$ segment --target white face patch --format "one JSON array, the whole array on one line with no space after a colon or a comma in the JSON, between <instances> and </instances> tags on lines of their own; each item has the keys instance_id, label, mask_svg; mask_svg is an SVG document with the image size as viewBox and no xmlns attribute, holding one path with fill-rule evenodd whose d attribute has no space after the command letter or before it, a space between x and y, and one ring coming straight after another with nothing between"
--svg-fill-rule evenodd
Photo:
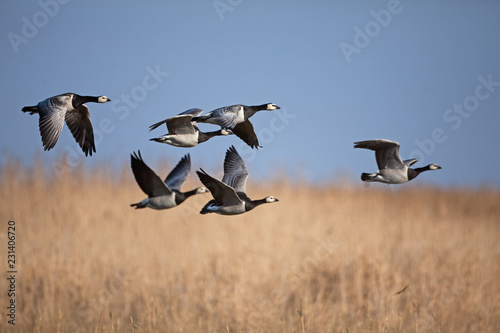
<instances>
[{"instance_id":1,"label":"white face patch","mask_svg":"<svg viewBox=\"0 0 500 333\"><path fill-rule=\"evenodd\" d=\"M431 164L430 167L431 170L436 170L441 168L439 166L435 164Z\"/></svg>"},{"instance_id":2,"label":"white face patch","mask_svg":"<svg viewBox=\"0 0 500 333\"><path fill-rule=\"evenodd\" d=\"M277 104L271 103L267 105L267 110L271 110L269 111L275 110L280 108L276 105Z\"/></svg>"},{"instance_id":3,"label":"white face patch","mask_svg":"<svg viewBox=\"0 0 500 333\"><path fill-rule=\"evenodd\" d=\"M267 198L266 196L266 201L267 203L271 203L279 201L278 199L272 196L268 196Z\"/></svg>"},{"instance_id":4,"label":"white face patch","mask_svg":"<svg viewBox=\"0 0 500 333\"><path fill-rule=\"evenodd\" d=\"M198 188L196 193L198 194L205 193L209 192L210 191L206 188L204 187L200 187Z\"/></svg>"},{"instance_id":5,"label":"white face patch","mask_svg":"<svg viewBox=\"0 0 500 333\"><path fill-rule=\"evenodd\" d=\"M105 96L99 96L98 99L98 103L104 103L110 101L110 99Z\"/></svg>"}]
</instances>

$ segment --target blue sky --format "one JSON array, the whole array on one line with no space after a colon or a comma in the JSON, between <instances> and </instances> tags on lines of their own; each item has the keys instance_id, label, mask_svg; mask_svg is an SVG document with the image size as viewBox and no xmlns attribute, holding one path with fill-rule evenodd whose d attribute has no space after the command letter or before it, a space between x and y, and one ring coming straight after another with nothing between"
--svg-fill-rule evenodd
<instances>
[{"instance_id":1,"label":"blue sky","mask_svg":"<svg viewBox=\"0 0 500 333\"><path fill-rule=\"evenodd\" d=\"M352 149L354 141L385 138L400 142L402 158L419 157L418 166L436 162L444 169L422 175L413 182L455 186L500 185L499 127L500 123L500 2L496 1L251 1L247 0L193 1L100 1L42 0L38 1L3 1L0 5L0 18L3 118L0 133L1 164L8 156L14 156L30 166L38 153L49 170L62 154L69 153L71 166L89 167L111 162L116 166L128 164L131 152L140 149L145 160L163 176L167 171L159 162L167 160L174 164L186 153L190 152L194 167L220 171L226 149L233 144L246 161L253 180L287 174L292 177L318 182L348 177L357 182L360 173L377 171L374 155L371 151ZM165 127L148 133L149 125L190 108L199 107L206 111L232 104L254 105L272 102L282 107L281 113L261 112L251 118L263 148L257 151L249 149L236 136L216 138L194 148L179 148L148 141L167 132ZM107 95L112 103L89 105L96 135L97 153L84 159L69 130L65 128L55 148L47 153L43 151L38 128L38 118L21 112L22 107L64 92L74 92L83 95ZM202 131L215 130L213 125L201 124Z\"/></svg>"}]
</instances>

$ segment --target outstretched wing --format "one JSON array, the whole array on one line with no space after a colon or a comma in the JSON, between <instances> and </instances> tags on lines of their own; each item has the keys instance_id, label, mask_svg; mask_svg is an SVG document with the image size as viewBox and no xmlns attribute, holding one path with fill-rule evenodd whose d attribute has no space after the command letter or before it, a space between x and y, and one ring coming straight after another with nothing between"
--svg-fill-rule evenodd
<instances>
[{"instance_id":1,"label":"outstretched wing","mask_svg":"<svg viewBox=\"0 0 500 333\"><path fill-rule=\"evenodd\" d=\"M172 192L156 173L146 165L141 155L139 150L137 155L135 152L131 155L131 165L134 176L138 184L142 191L150 197L155 197L159 196L170 195Z\"/></svg>"},{"instance_id":2,"label":"outstretched wing","mask_svg":"<svg viewBox=\"0 0 500 333\"><path fill-rule=\"evenodd\" d=\"M61 134L67 109L65 104L61 102L54 97L44 100L38 104L38 112L40 116L39 123L39 128L44 148L44 150L49 150L55 146Z\"/></svg>"},{"instance_id":3,"label":"outstretched wing","mask_svg":"<svg viewBox=\"0 0 500 333\"><path fill-rule=\"evenodd\" d=\"M166 184L170 189L179 191L186 180L188 176L191 169L191 164L190 155L188 154L182 158L176 166L169 174L166 178L165 181Z\"/></svg>"},{"instance_id":4,"label":"outstretched wing","mask_svg":"<svg viewBox=\"0 0 500 333\"><path fill-rule=\"evenodd\" d=\"M228 129L226 128L233 129L238 122L238 115L240 111L243 107L240 105L233 105L219 108L214 110L209 113L210 117L208 122L216 124L224 128Z\"/></svg>"},{"instance_id":5,"label":"outstretched wing","mask_svg":"<svg viewBox=\"0 0 500 333\"><path fill-rule=\"evenodd\" d=\"M237 205L241 203L240 199L233 188L222 182L208 175L203 169L199 169L201 170L196 172L200 180L204 185L210 192L217 203L227 206Z\"/></svg>"},{"instance_id":6,"label":"outstretched wing","mask_svg":"<svg viewBox=\"0 0 500 333\"><path fill-rule=\"evenodd\" d=\"M405 160L404 159L403 164L409 167L416 163L419 160L416 158L412 159Z\"/></svg>"},{"instance_id":7,"label":"outstretched wing","mask_svg":"<svg viewBox=\"0 0 500 333\"><path fill-rule=\"evenodd\" d=\"M259 144L258 139L254 131L254 130L253 126L249 120L247 120L243 122L238 124L233 128L232 127L232 132L246 143L252 148L260 148Z\"/></svg>"},{"instance_id":8,"label":"outstretched wing","mask_svg":"<svg viewBox=\"0 0 500 333\"><path fill-rule=\"evenodd\" d=\"M166 123L168 130L169 134L177 134L181 135L190 134L194 134L196 131L193 125L194 125L192 121L193 115L178 115L171 118L167 119Z\"/></svg>"},{"instance_id":9,"label":"outstretched wing","mask_svg":"<svg viewBox=\"0 0 500 333\"><path fill-rule=\"evenodd\" d=\"M179 115L193 115L191 116L196 117L200 115L203 111L202 109L196 108L192 108L178 114Z\"/></svg>"},{"instance_id":10,"label":"outstretched wing","mask_svg":"<svg viewBox=\"0 0 500 333\"><path fill-rule=\"evenodd\" d=\"M176 116L169 118L163 120L154 124L149 127L149 131L151 131L166 123L170 134L174 134L174 132L172 132L170 127L168 123L171 120L173 120L171 125L175 127L175 123L174 119L178 118L178 116L182 116L191 115L191 117L185 118L180 117L182 118L180 119L189 119L190 122L192 118L200 115L203 111L202 109L197 108L194 108L190 109L180 113ZM185 123L185 120L182 120L182 123Z\"/></svg>"},{"instance_id":11,"label":"outstretched wing","mask_svg":"<svg viewBox=\"0 0 500 333\"><path fill-rule=\"evenodd\" d=\"M386 168L393 169L403 168L405 166L402 161L399 152L400 144L394 141L383 139L377 139L375 140L371 140L356 142L354 148L361 148L373 150L375 151L376 159L379 170L386 169Z\"/></svg>"},{"instance_id":12,"label":"outstretched wing","mask_svg":"<svg viewBox=\"0 0 500 333\"><path fill-rule=\"evenodd\" d=\"M79 144L86 156L96 151L95 149L93 129L88 107L84 104L83 104L71 111L67 112L65 118L67 125L76 141Z\"/></svg>"},{"instance_id":13,"label":"outstretched wing","mask_svg":"<svg viewBox=\"0 0 500 333\"><path fill-rule=\"evenodd\" d=\"M246 183L248 176L248 171L244 162L241 157L233 146L232 146L227 150L224 162L224 174L222 182L232 187L238 193L242 192L246 194Z\"/></svg>"}]
</instances>

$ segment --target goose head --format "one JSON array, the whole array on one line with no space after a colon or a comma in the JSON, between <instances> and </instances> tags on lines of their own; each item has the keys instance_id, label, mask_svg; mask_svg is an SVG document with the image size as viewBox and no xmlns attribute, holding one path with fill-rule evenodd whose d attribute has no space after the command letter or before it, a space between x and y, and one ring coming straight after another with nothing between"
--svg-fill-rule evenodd
<instances>
[{"instance_id":1,"label":"goose head","mask_svg":"<svg viewBox=\"0 0 500 333\"><path fill-rule=\"evenodd\" d=\"M273 103L268 103L266 107L266 110L271 111L278 109L280 109L280 107Z\"/></svg>"},{"instance_id":2,"label":"goose head","mask_svg":"<svg viewBox=\"0 0 500 333\"><path fill-rule=\"evenodd\" d=\"M207 188L203 187L198 187L196 190L196 194L208 193L210 191Z\"/></svg>"},{"instance_id":3,"label":"goose head","mask_svg":"<svg viewBox=\"0 0 500 333\"><path fill-rule=\"evenodd\" d=\"M279 200L276 198L272 196L268 196L265 198L265 202L268 203L278 202Z\"/></svg>"},{"instance_id":4,"label":"goose head","mask_svg":"<svg viewBox=\"0 0 500 333\"><path fill-rule=\"evenodd\" d=\"M111 101L108 97L104 96L100 96L97 98L97 102L100 103L105 103Z\"/></svg>"},{"instance_id":5,"label":"goose head","mask_svg":"<svg viewBox=\"0 0 500 333\"><path fill-rule=\"evenodd\" d=\"M436 164L429 164L428 167L429 170L436 170L441 169L443 168Z\"/></svg>"}]
</instances>

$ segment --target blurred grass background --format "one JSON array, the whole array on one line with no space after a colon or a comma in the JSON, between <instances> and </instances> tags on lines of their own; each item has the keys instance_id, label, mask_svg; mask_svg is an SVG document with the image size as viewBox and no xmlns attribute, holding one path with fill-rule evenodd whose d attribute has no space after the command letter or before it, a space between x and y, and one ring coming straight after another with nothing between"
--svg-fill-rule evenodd
<instances>
[{"instance_id":1,"label":"blurred grass background","mask_svg":"<svg viewBox=\"0 0 500 333\"><path fill-rule=\"evenodd\" d=\"M8 281L0 278L2 317L0 331L37 332L494 332L500 331L500 191L493 188L437 188L416 182L397 187L374 184L369 186L337 182L316 186L290 182L284 177L278 180L249 180L249 197L256 198L272 195L280 199L278 203L262 206L242 216L227 217L215 215L202 216L197 212L212 197L208 194L194 196L177 208L161 211L132 209L129 205L146 197L137 186L128 165L117 171L105 165L89 169L77 168L59 177L50 176L39 162L29 169L12 160L6 162L0 171L1 192L0 211L4 230L0 233L5 271L7 266L7 221L16 220L17 315L15 328L7 324L6 314ZM200 185L193 173L183 191ZM173 165L166 165L158 172L162 177Z\"/></svg>"}]
</instances>

